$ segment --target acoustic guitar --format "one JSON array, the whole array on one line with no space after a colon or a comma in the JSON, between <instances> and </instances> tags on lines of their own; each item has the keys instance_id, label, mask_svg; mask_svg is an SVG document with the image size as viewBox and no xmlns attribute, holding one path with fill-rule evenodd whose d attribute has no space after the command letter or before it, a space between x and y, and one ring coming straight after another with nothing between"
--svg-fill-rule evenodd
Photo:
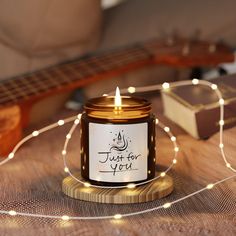
<instances>
[{"instance_id":1,"label":"acoustic guitar","mask_svg":"<svg viewBox=\"0 0 236 236\"><path fill-rule=\"evenodd\" d=\"M223 62L230 62L234 61L234 56L232 51L226 46L222 44L213 44L201 41L190 41L182 39L170 40L165 41L155 40L137 44L127 47L86 56L70 62L58 65L26 75L6 80L0 82L0 156L6 156L22 136L22 129L28 124L30 109L35 102L43 98L59 93L72 90L76 88L85 86L99 80L112 77L147 65L155 64L160 65L160 64L179 67L214 66Z\"/></svg>"}]
</instances>

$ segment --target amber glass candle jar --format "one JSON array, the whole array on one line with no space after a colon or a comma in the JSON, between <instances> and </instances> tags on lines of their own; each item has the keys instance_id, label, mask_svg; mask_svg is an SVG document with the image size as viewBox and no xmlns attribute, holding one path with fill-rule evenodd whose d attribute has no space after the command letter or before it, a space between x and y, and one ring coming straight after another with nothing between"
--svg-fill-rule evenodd
<instances>
[{"instance_id":1,"label":"amber glass candle jar","mask_svg":"<svg viewBox=\"0 0 236 236\"><path fill-rule=\"evenodd\" d=\"M151 111L151 105L146 99L137 98L126 96L122 96L122 103L118 107L114 104L115 96L106 96L92 99L85 104L83 113L81 119L81 173L83 178L96 185L115 186L142 182L155 177L155 118Z\"/></svg>"}]
</instances>

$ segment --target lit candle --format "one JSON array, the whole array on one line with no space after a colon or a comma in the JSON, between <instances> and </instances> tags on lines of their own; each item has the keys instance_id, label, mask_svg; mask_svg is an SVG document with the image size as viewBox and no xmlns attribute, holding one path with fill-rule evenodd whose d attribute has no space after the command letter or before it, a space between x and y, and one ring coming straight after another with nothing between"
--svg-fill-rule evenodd
<instances>
[{"instance_id":1,"label":"lit candle","mask_svg":"<svg viewBox=\"0 0 236 236\"><path fill-rule=\"evenodd\" d=\"M155 118L151 111L151 105L148 101L144 99L126 96L120 96L119 88L116 88L116 96L107 96L91 99L85 104L83 114L81 118L81 169L82 177L94 184L99 185L121 185L145 181L155 176Z\"/></svg>"},{"instance_id":2,"label":"lit candle","mask_svg":"<svg viewBox=\"0 0 236 236\"><path fill-rule=\"evenodd\" d=\"M116 110L120 110L122 106L122 99L121 99L119 87L116 88L115 101L115 108Z\"/></svg>"}]
</instances>

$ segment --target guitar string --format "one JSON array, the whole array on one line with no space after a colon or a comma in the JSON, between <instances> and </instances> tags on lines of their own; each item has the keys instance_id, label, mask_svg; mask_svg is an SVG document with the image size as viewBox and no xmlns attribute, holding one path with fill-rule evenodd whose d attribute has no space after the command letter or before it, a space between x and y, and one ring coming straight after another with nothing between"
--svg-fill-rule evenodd
<instances>
[{"instance_id":1,"label":"guitar string","mask_svg":"<svg viewBox=\"0 0 236 236\"><path fill-rule=\"evenodd\" d=\"M22 212L17 212L13 210L8 211L4 210L0 210L0 214L7 214L11 216L16 216L16 215L20 216L37 217L55 219L59 219L67 221L68 220L89 220L94 219L92 220L103 219L120 219L123 217L127 217L154 211L160 209L166 209L177 203L194 196L204 191L209 190L218 185L228 180L232 179L236 177L235 173L234 175L229 176L213 183L208 184L207 186L199 190L193 192L183 197L177 199L171 202L168 202L162 205L140 211L133 212L122 214L109 215L101 216L87 216L83 217L77 216L71 216L65 215L61 216L55 215L47 215L30 213ZM22 144L28 140L39 135L39 134L62 125L69 122L74 121L74 123L79 123L78 115L77 117L71 117L64 120L59 120L58 122L43 128L38 131L34 131L23 139L17 144L13 150L6 159L0 162L0 166L1 165L7 162L14 157L15 153ZM202 84L211 87L216 93L219 98L220 110L220 121L224 120L224 101L221 93L217 87L218 86L207 81L200 81L196 79L193 79L192 82L193 85ZM226 167L231 169L234 173L236 170L231 167L226 159L224 152L224 146L219 145L223 159L226 163ZM223 144L223 128L224 123L219 121L220 127L220 132L219 130L220 140L220 144ZM171 84L176 87L179 86L190 85L189 81L182 81L180 82L175 82ZM170 85L169 83L164 83L162 86L163 89L169 89ZM143 87L143 90L140 86L138 91L145 90L145 92L147 88ZM159 90L162 88L158 85ZM156 85L151 88L157 87L157 85ZM126 90L129 91L129 89Z\"/></svg>"}]
</instances>

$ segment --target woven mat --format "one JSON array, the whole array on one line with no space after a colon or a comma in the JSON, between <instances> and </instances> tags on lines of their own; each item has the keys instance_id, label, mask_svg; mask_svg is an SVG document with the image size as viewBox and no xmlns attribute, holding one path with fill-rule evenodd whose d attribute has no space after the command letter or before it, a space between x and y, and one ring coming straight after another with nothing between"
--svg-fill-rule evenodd
<instances>
[{"instance_id":1,"label":"woven mat","mask_svg":"<svg viewBox=\"0 0 236 236\"><path fill-rule=\"evenodd\" d=\"M181 149L178 164L170 173L174 178L175 188L174 193L164 199L142 204L118 205L111 205L86 202L71 199L63 194L61 190L61 182L66 175L63 171L62 159L60 155L65 136L71 125L67 125L48 132L36 138L24 145L13 160L0 168L0 187L1 191L0 200L1 209L44 214L90 216L132 212L157 206L166 202L174 200L201 188L207 184L233 174L225 168L219 151L216 147L219 141L218 133L206 141L200 141L193 139L172 123L167 121L168 125L172 128L177 135ZM206 191L196 196L174 205L168 209L162 209L146 214L128 218L117 221L112 220L88 221L72 221L64 222L59 220L41 219L35 219L24 217L18 217L0 216L0 235L45 235L121 235L201 235L236 235L236 180L233 179L214 188L210 191ZM162 131L158 129L157 150L157 169L163 169L168 165L172 157L172 144ZM236 167L236 127L225 131L225 144L226 152L232 165ZM71 140L68 156L70 168L76 171L79 167L79 136L77 131ZM163 116L159 115L160 120L166 120ZM154 104L158 107L159 101ZM67 112L60 115L62 118Z\"/></svg>"}]
</instances>

